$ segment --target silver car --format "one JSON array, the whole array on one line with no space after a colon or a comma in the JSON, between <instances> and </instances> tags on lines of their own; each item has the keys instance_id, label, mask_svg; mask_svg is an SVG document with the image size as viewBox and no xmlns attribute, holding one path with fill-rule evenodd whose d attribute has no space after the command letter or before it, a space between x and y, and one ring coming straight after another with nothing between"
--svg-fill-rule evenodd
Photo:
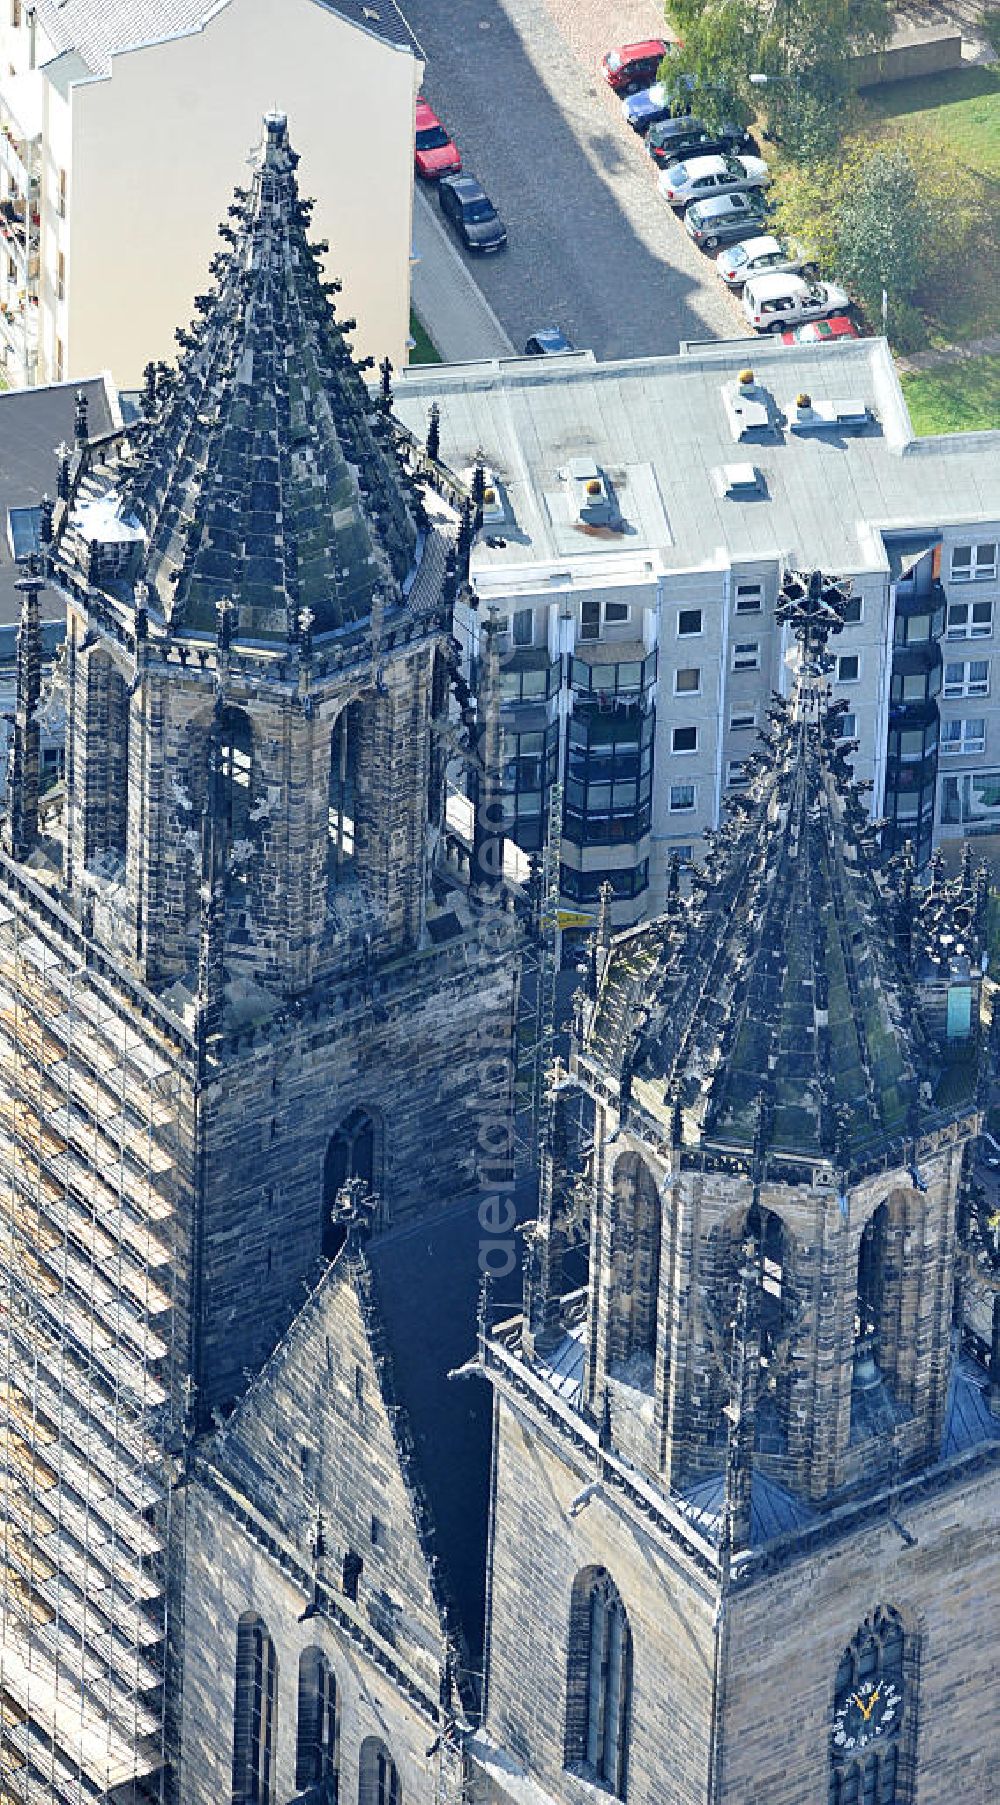
<instances>
[{"instance_id":1,"label":"silver car","mask_svg":"<svg viewBox=\"0 0 1000 1805\"><path fill-rule=\"evenodd\" d=\"M743 312L748 324L759 333L779 333L790 327L845 311L851 307L850 296L838 285L824 281L807 281L797 274L773 272L751 277L745 284L742 300Z\"/></svg>"},{"instance_id":2,"label":"silver car","mask_svg":"<svg viewBox=\"0 0 1000 1805\"><path fill-rule=\"evenodd\" d=\"M658 179L659 193L674 209L679 210L692 203L725 193L760 189L768 185L770 178L767 164L760 158L749 155L709 155L670 165L661 172Z\"/></svg>"},{"instance_id":3,"label":"silver car","mask_svg":"<svg viewBox=\"0 0 1000 1805\"><path fill-rule=\"evenodd\" d=\"M748 239L719 253L716 259L716 268L723 281L732 289L739 289L750 277L769 272L800 272L806 259L800 249L787 239L767 235Z\"/></svg>"}]
</instances>

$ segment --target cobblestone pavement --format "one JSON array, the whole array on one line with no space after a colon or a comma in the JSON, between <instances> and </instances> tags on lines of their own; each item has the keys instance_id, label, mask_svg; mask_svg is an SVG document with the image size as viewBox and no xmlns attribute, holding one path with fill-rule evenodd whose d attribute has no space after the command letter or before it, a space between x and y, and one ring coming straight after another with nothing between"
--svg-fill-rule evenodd
<instances>
[{"instance_id":1,"label":"cobblestone pavement","mask_svg":"<svg viewBox=\"0 0 1000 1805\"><path fill-rule=\"evenodd\" d=\"M557 323L580 348L592 348L600 359L676 351L679 340L743 336L739 307L657 194L654 169L642 143L625 125L619 104L599 74L599 57L612 45L663 31L662 12L653 0L617 0L610 7L597 0L404 0L407 14L428 58L424 90L461 147L466 168L480 178L504 218L510 235L508 252L469 260L483 292L518 349L537 326ZM433 338L434 321L424 321Z\"/></svg>"}]
</instances>

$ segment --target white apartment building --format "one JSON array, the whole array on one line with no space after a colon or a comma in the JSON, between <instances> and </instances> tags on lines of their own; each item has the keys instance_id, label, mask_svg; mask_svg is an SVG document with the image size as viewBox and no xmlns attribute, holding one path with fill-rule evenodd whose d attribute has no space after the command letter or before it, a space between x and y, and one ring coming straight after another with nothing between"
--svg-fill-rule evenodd
<instances>
[{"instance_id":1,"label":"white apartment building","mask_svg":"<svg viewBox=\"0 0 1000 1805\"><path fill-rule=\"evenodd\" d=\"M328 275L344 282L338 312L358 319L356 351L404 364L409 327L414 101L423 68L420 52L393 0L95 0L0 0L0 368L10 384L71 380L109 367L119 388L137 388L148 359L174 359L176 325L188 319L232 197L232 179L260 139L262 115L276 109L287 113L293 143L310 171L314 233L329 240Z\"/></svg>"},{"instance_id":2,"label":"white apartment building","mask_svg":"<svg viewBox=\"0 0 1000 1805\"><path fill-rule=\"evenodd\" d=\"M773 612L784 571L819 568L853 583L848 622L835 641L834 694L847 704L843 734L860 742L854 768L872 783L874 812L889 817L890 843L912 841L923 864L932 850L974 835L987 856L1000 851L1000 432L915 440L887 344L880 339L832 346L736 341L684 348L678 357L598 364L589 353L409 371L396 389L395 410L414 436L425 437L431 403L439 406L441 460L467 481L478 454L487 466L487 508L471 562L479 607L462 611L456 627L468 661L477 655L482 619L494 608L507 631L502 672L505 782L516 840L528 851L541 845L552 782L563 783L562 894L567 910L590 911L606 878L614 886L616 920L628 922L663 906L670 852L695 860L754 746L773 691L785 688L788 646Z\"/></svg>"}]
</instances>

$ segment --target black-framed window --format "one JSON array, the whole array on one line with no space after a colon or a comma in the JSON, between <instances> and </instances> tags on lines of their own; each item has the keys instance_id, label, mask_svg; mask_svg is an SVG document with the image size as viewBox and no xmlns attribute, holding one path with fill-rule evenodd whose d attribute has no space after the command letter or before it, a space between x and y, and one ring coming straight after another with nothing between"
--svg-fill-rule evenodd
<instances>
[{"instance_id":1,"label":"black-framed window","mask_svg":"<svg viewBox=\"0 0 1000 1805\"><path fill-rule=\"evenodd\" d=\"M232 1805L273 1805L275 1793L275 1761L277 1694L277 1658L274 1644L263 1619L248 1612L238 1621L237 1638L233 1737Z\"/></svg>"},{"instance_id":2,"label":"black-framed window","mask_svg":"<svg viewBox=\"0 0 1000 1805\"><path fill-rule=\"evenodd\" d=\"M650 831L655 711L613 709L599 712L577 711L571 718L568 732L564 832L573 844L616 844L636 841Z\"/></svg>"},{"instance_id":3,"label":"black-framed window","mask_svg":"<svg viewBox=\"0 0 1000 1805\"><path fill-rule=\"evenodd\" d=\"M615 695L621 697L639 695L654 682L657 672L657 655L655 650L643 658L611 663L596 663L574 656L570 662L570 675L572 686L579 699L590 698L608 700Z\"/></svg>"},{"instance_id":4,"label":"black-framed window","mask_svg":"<svg viewBox=\"0 0 1000 1805\"><path fill-rule=\"evenodd\" d=\"M504 729L502 782L504 798L505 829L524 851L539 850L544 838L544 816L548 801L548 791L557 776L559 729L559 722L551 722L545 728L520 733Z\"/></svg>"},{"instance_id":5,"label":"black-framed window","mask_svg":"<svg viewBox=\"0 0 1000 1805\"><path fill-rule=\"evenodd\" d=\"M624 869L606 869L579 871L563 864L561 874L561 887L563 895L572 900L583 902L595 902L599 900L602 887L609 883L614 900L626 900L642 894L649 886L649 859L644 859L638 865Z\"/></svg>"},{"instance_id":6,"label":"black-framed window","mask_svg":"<svg viewBox=\"0 0 1000 1805\"><path fill-rule=\"evenodd\" d=\"M559 691L561 679L561 665L558 659L550 661L544 649L526 648L520 652L515 651L509 662L505 662L500 671L500 693L502 702L510 704L532 703L547 700Z\"/></svg>"}]
</instances>

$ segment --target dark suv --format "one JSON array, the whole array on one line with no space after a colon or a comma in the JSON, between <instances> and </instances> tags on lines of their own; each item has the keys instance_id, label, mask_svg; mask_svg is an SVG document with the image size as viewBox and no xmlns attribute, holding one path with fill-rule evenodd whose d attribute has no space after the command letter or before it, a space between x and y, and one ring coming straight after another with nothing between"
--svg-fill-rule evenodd
<instances>
[{"instance_id":1,"label":"dark suv","mask_svg":"<svg viewBox=\"0 0 1000 1805\"><path fill-rule=\"evenodd\" d=\"M700 119L688 117L666 119L652 126L646 140L650 155L659 168L664 168L672 162L698 155L725 154L737 148L735 135L729 132L711 134Z\"/></svg>"},{"instance_id":2,"label":"dark suv","mask_svg":"<svg viewBox=\"0 0 1000 1805\"><path fill-rule=\"evenodd\" d=\"M464 174L443 178L439 184L438 192L441 209L465 246L468 250L486 253L507 247L507 232L494 206L477 180Z\"/></svg>"}]
</instances>

